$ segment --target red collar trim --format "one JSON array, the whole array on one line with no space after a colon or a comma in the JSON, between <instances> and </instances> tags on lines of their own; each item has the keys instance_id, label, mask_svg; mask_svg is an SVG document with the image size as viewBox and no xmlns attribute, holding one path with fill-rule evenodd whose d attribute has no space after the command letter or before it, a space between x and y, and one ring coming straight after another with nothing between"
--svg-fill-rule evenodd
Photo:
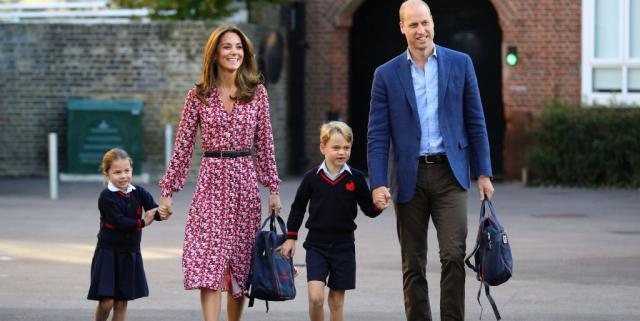
<instances>
[{"instance_id":1,"label":"red collar trim","mask_svg":"<svg viewBox=\"0 0 640 321\"><path fill-rule=\"evenodd\" d=\"M350 174L347 171L343 172L343 174L334 180L332 180L328 177L326 175L324 172L325 171L320 171L319 175L328 183L333 186L334 186L343 179Z\"/></svg>"}]
</instances>

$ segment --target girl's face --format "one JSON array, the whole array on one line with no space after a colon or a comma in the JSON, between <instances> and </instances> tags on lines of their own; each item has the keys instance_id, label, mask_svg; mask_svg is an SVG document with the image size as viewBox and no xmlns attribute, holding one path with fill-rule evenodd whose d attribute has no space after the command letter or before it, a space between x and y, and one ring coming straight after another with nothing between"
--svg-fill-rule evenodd
<instances>
[{"instance_id":1,"label":"girl's face","mask_svg":"<svg viewBox=\"0 0 640 321\"><path fill-rule=\"evenodd\" d=\"M119 159L114 161L113 161L108 171L107 176L108 180L113 184L119 189L125 191L132 180L132 168L129 159Z\"/></svg>"},{"instance_id":2,"label":"girl's face","mask_svg":"<svg viewBox=\"0 0 640 321\"><path fill-rule=\"evenodd\" d=\"M220 69L233 72L237 70L242 65L244 54L242 42L239 36L234 32L226 32L221 38L216 51L216 62Z\"/></svg>"},{"instance_id":3,"label":"girl's face","mask_svg":"<svg viewBox=\"0 0 640 321\"><path fill-rule=\"evenodd\" d=\"M327 166L337 169L341 168L345 163L349 160L351 151L351 143L346 140L342 134L338 133L333 133L330 137L326 144L321 143L320 146L321 153L324 155Z\"/></svg>"}]
</instances>

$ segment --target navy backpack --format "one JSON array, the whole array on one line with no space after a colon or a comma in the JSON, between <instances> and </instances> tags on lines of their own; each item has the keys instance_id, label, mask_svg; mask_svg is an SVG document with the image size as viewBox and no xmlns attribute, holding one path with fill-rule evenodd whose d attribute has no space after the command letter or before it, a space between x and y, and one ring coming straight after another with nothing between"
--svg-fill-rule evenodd
<instances>
[{"instance_id":1,"label":"navy backpack","mask_svg":"<svg viewBox=\"0 0 640 321\"><path fill-rule=\"evenodd\" d=\"M502 320L494 300L491 296L489 287L499 285L507 281L512 275L513 267L513 263L510 246L507 235L503 227L498 220L490 200L486 196L482 203L477 240L476 244L472 252L466 257L465 261L466 265L476 273L477 280L481 282L477 297L478 302L481 306L480 299L481 290L484 285L486 295L491 305L497 320ZM474 264L469 263L472 256L474 259ZM484 210L488 205L489 211Z\"/></svg>"},{"instance_id":2,"label":"navy backpack","mask_svg":"<svg viewBox=\"0 0 640 321\"><path fill-rule=\"evenodd\" d=\"M285 223L281 217L272 212L262 225L261 230L257 232L256 237L252 261L252 266L251 273L248 279L249 284L247 297L249 297L249 307L252 307L255 299L265 300L267 311L268 313L268 301L283 301L295 298L296 292L294 281L294 270L292 258L285 258L280 253L280 247L285 240L286 230ZM280 227L282 234L278 234L276 228L276 220ZM270 227L269 231L263 230L268 223Z\"/></svg>"}]
</instances>

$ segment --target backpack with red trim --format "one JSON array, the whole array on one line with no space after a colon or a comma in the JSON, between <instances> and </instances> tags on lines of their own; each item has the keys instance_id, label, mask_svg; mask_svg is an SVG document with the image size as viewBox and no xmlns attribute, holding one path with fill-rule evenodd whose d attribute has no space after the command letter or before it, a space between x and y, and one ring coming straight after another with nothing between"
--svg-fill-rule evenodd
<instances>
[{"instance_id":1,"label":"backpack with red trim","mask_svg":"<svg viewBox=\"0 0 640 321\"><path fill-rule=\"evenodd\" d=\"M494 300L491 298L489 287L499 285L509 280L512 275L513 269L513 261L510 246L507 235L503 227L498 220L490 200L486 196L482 203L477 240L474 250L465 258L465 264L476 273L477 280L481 282L477 297L478 303L482 306L480 302L480 296L482 287L484 286L486 295L491 305L497 320L501 318ZM469 263L472 256L474 259L474 264ZM489 211L484 210L488 205Z\"/></svg>"},{"instance_id":2,"label":"backpack with red trim","mask_svg":"<svg viewBox=\"0 0 640 321\"><path fill-rule=\"evenodd\" d=\"M257 232L256 237L252 261L252 266L251 273L248 280L249 284L247 297L249 297L249 307L252 307L255 299L260 299L266 302L267 313L269 308L268 301L282 301L294 299L296 295L296 291L294 281L294 269L293 262L291 257L285 258L280 253L280 247L285 240L286 228L284 220L273 212L264 222L260 231ZM276 228L276 221L280 227L282 234L278 234ZM269 231L263 230L269 222L270 227Z\"/></svg>"}]
</instances>

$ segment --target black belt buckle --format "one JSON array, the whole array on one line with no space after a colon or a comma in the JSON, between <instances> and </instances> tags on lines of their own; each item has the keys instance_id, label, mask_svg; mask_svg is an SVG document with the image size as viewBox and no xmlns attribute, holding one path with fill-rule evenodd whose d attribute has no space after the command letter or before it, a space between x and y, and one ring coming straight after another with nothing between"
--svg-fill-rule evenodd
<instances>
[{"instance_id":1,"label":"black belt buckle","mask_svg":"<svg viewBox=\"0 0 640 321\"><path fill-rule=\"evenodd\" d=\"M438 164L443 163L446 158L445 154L433 154L431 155L424 155L420 157L420 160L427 164Z\"/></svg>"}]
</instances>

